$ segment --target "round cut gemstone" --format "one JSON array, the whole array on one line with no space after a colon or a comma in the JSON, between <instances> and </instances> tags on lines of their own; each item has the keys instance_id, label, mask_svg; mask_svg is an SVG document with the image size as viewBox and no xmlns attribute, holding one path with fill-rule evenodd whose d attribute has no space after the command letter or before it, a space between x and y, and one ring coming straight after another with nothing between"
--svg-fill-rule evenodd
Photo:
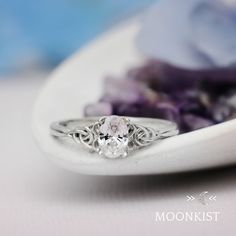
<instances>
[{"instance_id":1,"label":"round cut gemstone","mask_svg":"<svg viewBox=\"0 0 236 236\"><path fill-rule=\"evenodd\" d=\"M121 156L125 156L127 154L128 138L128 128L126 120L122 117L114 116L109 116L111 117L106 117L104 123L100 126L99 133L98 141L101 153L105 156L109 158L116 158Z\"/></svg>"}]
</instances>

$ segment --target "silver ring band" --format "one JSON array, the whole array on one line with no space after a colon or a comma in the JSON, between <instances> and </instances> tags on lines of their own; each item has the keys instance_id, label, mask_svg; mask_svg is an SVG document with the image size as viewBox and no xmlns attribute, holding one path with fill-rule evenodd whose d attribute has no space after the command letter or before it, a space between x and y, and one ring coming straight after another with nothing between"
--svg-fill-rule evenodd
<instances>
[{"instance_id":1,"label":"silver ring band","mask_svg":"<svg viewBox=\"0 0 236 236\"><path fill-rule=\"evenodd\" d=\"M145 118L122 117L116 116L109 116L107 117L98 117L79 119L74 119L56 122L52 123L50 127L52 136L59 138L68 138L73 140L77 143L81 144L90 151L99 153L108 158L126 157L130 152L149 145L156 141L173 136L178 134L178 130L177 125L173 122L161 119Z\"/></svg>"}]
</instances>

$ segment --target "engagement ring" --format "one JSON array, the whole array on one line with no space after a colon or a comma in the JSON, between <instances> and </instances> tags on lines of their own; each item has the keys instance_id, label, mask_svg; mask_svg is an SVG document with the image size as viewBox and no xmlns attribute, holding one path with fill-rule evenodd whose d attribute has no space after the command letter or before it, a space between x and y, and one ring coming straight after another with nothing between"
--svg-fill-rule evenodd
<instances>
[{"instance_id":1,"label":"engagement ring","mask_svg":"<svg viewBox=\"0 0 236 236\"><path fill-rule=\"evenodd\" d=\"M88 118L55 122L51 126L51 135L60 138L68 138L80 144L92 152L95 152L107 158L113 159L127 156L130 153L134 151L147 146L155 142L178 134L178 130L177 125L173 122L165 120L149 118L139 118L115 116L106 116L108 117L94 118Z\"/></svg>"}]
</instances>

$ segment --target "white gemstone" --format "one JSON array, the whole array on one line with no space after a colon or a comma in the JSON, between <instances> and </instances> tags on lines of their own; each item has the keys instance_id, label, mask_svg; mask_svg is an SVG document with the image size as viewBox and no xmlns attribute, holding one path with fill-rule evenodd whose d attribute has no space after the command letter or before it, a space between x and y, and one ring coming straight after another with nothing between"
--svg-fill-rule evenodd
<instances>
[{"instance_id":1,"label":"white gemstone","mask_svg":"<svg viewBox=\"0 0 236 236\"><path fill-rule=\"evenodd\" d=\"M104 123L100 126L99 133L98 141L101 152L103 155L109 158L116 158L121 156L125 156L127 152L128 140L128 128L126 120L122 117L114 116L109 116L111 117L106 117Z\"/></svg>"}]
</instances>

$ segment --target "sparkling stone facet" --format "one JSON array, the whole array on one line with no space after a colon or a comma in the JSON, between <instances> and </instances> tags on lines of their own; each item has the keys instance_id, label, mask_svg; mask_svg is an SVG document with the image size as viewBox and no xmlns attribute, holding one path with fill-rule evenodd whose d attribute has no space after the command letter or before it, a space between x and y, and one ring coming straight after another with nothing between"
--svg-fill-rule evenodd
<instances>
[{"instance_id":1,"label":"sparkling stone facet","mask_svg":"<svg viewBox=\"0 0 236 236\"><path fill-rule=\"evenodd\" d=\"M116 158L121 156L125 156L127 152L128 140L128 128L126 120L122 117L114 116L109 116L111 117L106 117L104 123L100 126L98 142L100 147L101 153L105 156L109 158Z\"/></svg>"}]
</instances>

